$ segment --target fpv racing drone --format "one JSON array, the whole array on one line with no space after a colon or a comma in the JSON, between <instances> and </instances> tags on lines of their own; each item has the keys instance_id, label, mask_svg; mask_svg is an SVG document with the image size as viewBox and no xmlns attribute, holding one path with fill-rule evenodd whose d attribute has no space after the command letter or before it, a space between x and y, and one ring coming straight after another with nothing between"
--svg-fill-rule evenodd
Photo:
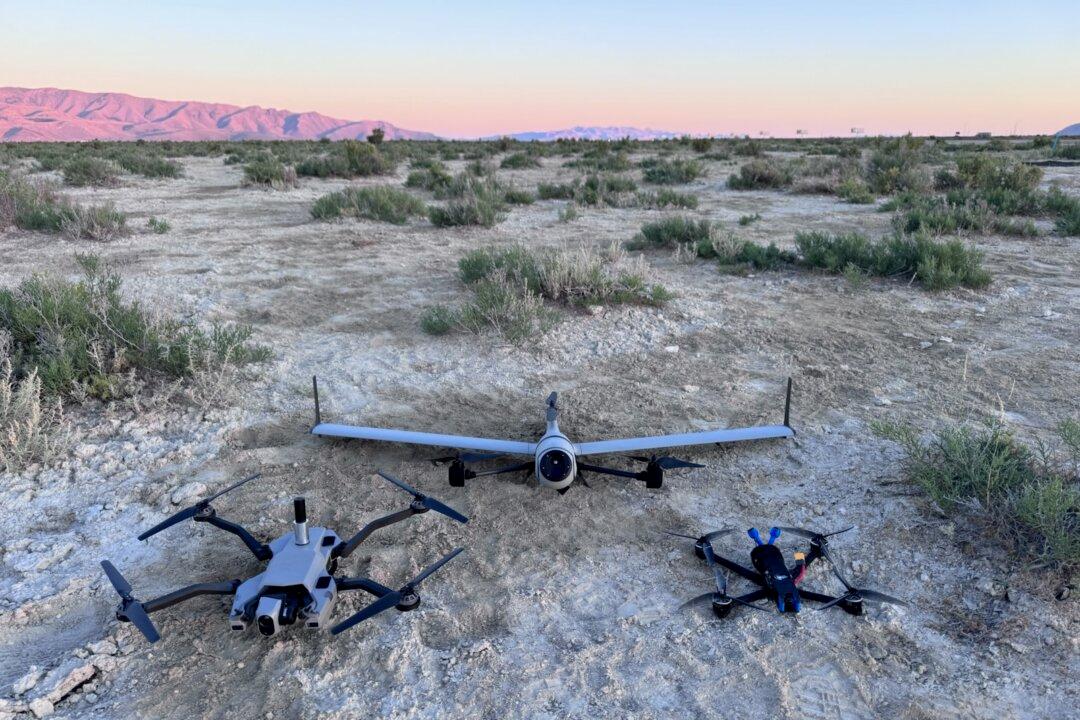
<instances>
[{"instance_id":1,"label":"fpv racing drone","mask_svg":"<svg viewBox=\"0 0 1080 720\"><path fill-rule=\"evenodd\" d=\"M318 630L327 626L340 591L361 590L374 596L376 600L350 617L333 626L329 632L336 635L390 608L405 612L416 609L421 602L417 590L419 584L460 553L464 548L458 548L425 569L396 591L369 578L335 576L339 560L346 558L373 532L431 509L464 524L469 521L464 515L380 470L378 474L414 497L406 509L370 521L346 542L328 528L307 526L306 502L301 496L294 500L294 530L264 544L241 526L218 516L210 502L260 476L253 475L175 514L138 536L141 541L187 519L209 524L239 537L256 558L267 563L266 570L249 579L194 584L143 603L132 596L132 587L108 559L101 562L102 568L122 600L115 614L118 620L132 622L151 644L161 637L148 615L201 595L235 595L228 622L233 630L243 630L253 621L263 636L273 636L284 626L300 621L306 628Z\"/></svg>"},{"instance_id":2,"label":"fpv racing drone","mask_svg":"<svg viewBox=\"0 0 1080 720\"><path fill-rule=\"evenodd\" d=\"M836 606L853 615L862 615L864 601L906 606L906 602L877 591L853 586L840 572L828 544L828 538L849 531L852 527L830 533L820 533L800 528L786 527L772 527L767 541L763 541L757 528L749 528L748 535L757 543L750 553L752 569L716 554L711 542L735 530L731 528L711 532L697 538L677 532L665 531L669 535L693 540L696 555L706 560L714 575L716 589L698 596L683 604L682 609L710 602L715 616L726 618L737 605L765 611L765 607L754 604L761 599L773 600L779 613L799 613L802 599L822 603L818 610ZM846 590L842 595L833 596L804 589L799 586L809 567L820 558L824 558ZM783 531L809 539L809 552L794 552L794 567L788 567L782 551L774 544ZM727 570L757 585L759 589L735 597L727 593Z\"/></svg>"},{"instance_id":3,"label":"fpv racing drone","mask_svg":"<svg viewBox=\"0 0 1080 720\"><path fill-rule=\"evenodd\" d=\"M634 460L645 463L644 471L634 472L580 462L581 457L657 450L677 447L779 438L791 438L796 434L789 424L792 382L788 378L783 425L747 427L668 435L574 443L559 430L557 396L553 391L547 400L546 430L538 442L528 442L327 423L321 421L317 378L313 378L315 421L311 433L318 436L393 442L452 448L459 450L472 451L437 460L448 462L449 485L462 487L467 479L516 472L534 473L539 484L565 493L575 478L585 471L645 481L646 487L654 489L662 486L665 470L703 466L668 456L631 456ZM467 467L468 463L497 458L503 455L527 456L531 459L492 470L475 471Z\"/></svg>"}]
</instances>

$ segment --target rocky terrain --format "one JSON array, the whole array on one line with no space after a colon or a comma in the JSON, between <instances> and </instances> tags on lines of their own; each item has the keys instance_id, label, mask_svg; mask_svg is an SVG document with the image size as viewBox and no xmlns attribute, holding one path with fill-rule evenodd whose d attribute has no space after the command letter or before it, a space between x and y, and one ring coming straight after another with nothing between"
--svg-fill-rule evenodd
<instances>
[{"instance_id":1,"label":"rocky terrain","mask_svg":"<svg viewBox=\"0 0 1080 720\"><path fill-rule=\"evenodd\" d=\"M1072 716L1078 704L1080 609L1062 574L1026 565L984 540L979 527L944 518L903 478L900 450L870 431L873 420L904 420L927 428L997 415L1025 439L1049 439L1054 424L1076 413L1080 366L1080 244L1076 238L976 236L995 281L988 290L933 294L899 281L872 280L859 289L839 277L796 271L725 275L711 263L647 252L653 278L677 294L665 308L622 307L569 313L536 345L514 346L493 335L424 336L418 322L424 306L466 296L453 272L464 251L489 244L603 247L630 239L659 210L587 208L577 222L559 222L559 200L519 207L492 229L311 221L311 202L345 181L305 179L298 189L280 192L241 187L241 168L204 158L183 160L185 177L175 180L126 179L119 188L66 190L83 201L114 201L139 228L150 215L167 219L172 230L96 244L10 229L0 234L5 285L42 271L75 275L74 252L96 251L121 270L130 296L176 315L251 323L276 357L206 406L145 396L112 405L67 408L64 452L52 462L0 480L0 717L127 718L507 718L1036 718ZM306 495L311 521L345 532L402 505L404 496L372 475L384 467L470 516L467 527L427 514L374 535L346 568L394 586L455 546L468 551L427 582L419 612L383 615L338 637L293 628L274 638L228 630L225 600L201 598L155 615L163 640L154 646L113 617L116 599L97 563L111 558L145 600L185 584L251 576L260 567L234 538L188 522L140 544L134 535L196 499L256 470L264 476L214 504L220 513L269 538L289 530L292 496ZM707 467L669 475L663 489L598 477L560 497L523 478L484 479L453 489L423 449L313 439L310 376L321 376L324 419L526 439L541 431L546 393L560 391L564 431L579 440L780 421L785 378L793 376L795 440L678 453ZM711 576L688 546L658 532L775 525L855 529L832 545L852 579L909 600L910 608L874 607L862 619L831 611L788 616L746 610L722 622L705 612L675 613L680 602L710 589ZM788 245L800 229L886 231L889 215L824 196L726 189L733 162L711 162L708 175L686 188L702 198L697 212L758 241ZM522 187L573 176L550 157L542 168L499 172ZM1069 193L1080 193L1080 169L1046 169ZM743 559L751 541L735 532L718 550ZM839 585L820 565L805 584L829 593ZM349 596L336 610L341 618L367 601ZM752 212L763 217L744 229L735 221Z\"/></svg>"}]
</instances>

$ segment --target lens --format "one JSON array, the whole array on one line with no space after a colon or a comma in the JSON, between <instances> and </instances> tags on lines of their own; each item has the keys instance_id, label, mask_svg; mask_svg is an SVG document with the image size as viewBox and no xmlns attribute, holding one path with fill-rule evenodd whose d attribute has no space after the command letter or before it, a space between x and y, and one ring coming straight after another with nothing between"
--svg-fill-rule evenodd
<instances>
[{"instance_id":1,"label":"lens","mask_svg":"<svg viewBox=\"0 0 1080 720\"><path fill-rule=\"evenodd\" d=\"M270 636L274 635L276 629L276 625L273 618L266 615L258 617L257 624L260 633L265 636Z\"/></svg>"},{"instance_id":2,"label":"lens","mask_svg":"<svg viewBox=\"0 0 1080 720\"><path fill-rule=\"evenodd\" d=\"M539 468L541 475L547 480L551 482L559 482L564 480L571 474L573 467L573 460L570 455L561 450L553 449L543 454L540 459Z\"/></svg>"}]
</instances>

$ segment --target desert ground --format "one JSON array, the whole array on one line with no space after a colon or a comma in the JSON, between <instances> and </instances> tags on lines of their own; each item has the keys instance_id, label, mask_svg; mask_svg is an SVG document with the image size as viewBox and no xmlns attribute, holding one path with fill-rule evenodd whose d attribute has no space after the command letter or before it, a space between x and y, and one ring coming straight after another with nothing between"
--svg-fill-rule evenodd
<instances>
[{"instance_id":1,"label":"desert ground","mask_svg":"<svg viewBox=\"0 0 1080 720\"><path fill-rule=\"evenodd\" d=\"M308 212L315 198L346 185L402 183L405 167L392 179L302 180L298 189L275 191L241 186L241 169L214 158L185 158L180 180L125 179L119 187L64 190L85 202L113 201L139 229L150 215L167 219L172 230L93 243L9 228L0 234L4 285L43 271L75 277L75 252L96 252L122 272L128 296L169 315L250 323L275 357L222 390L223 400L208 407L144 399L66 407L67 453L0 480L0 717L35 711L68 718L671 718L1036 718L1072 716L1079 702L1080 626L1077 593L1058 601L1066 577L1013 557L964 521L940 515L903 476L901 450L870 430L874 420L903 421L926 427L998 416L1022 439L1047 439L1054 424L1077 413L1080 343L1080 241L1075 237L974 235L994 279L989 289L932 293L901 281L874 279L857 288L841 277L794 270L733 275L665 251L644 252L651 278L676 293L665 307L617 306L582 312L570 310L536 343L512 344L493 333L426 336L418 321L425 306L467 297L455 274L458 257L476 247L517 243L533 247L609 247L671 211L587 207L575 222L559 222L560 200L516 207L494 228L437 228L419 218L401 227L359 219L315 223ZM469 515L467 526L430 513L376 533L341 569L394 587L455 546L467 551L426 582L418 612L384 614L337 637L291 628L273 638L228 630L226 599L200 598L154 615L163 640L152 647L128 624L114 619L116 597L98 566L106 557L120 567L143 601L189 583L249 577L261 567L232 536L189 522L140 543L135 534L196 499L256 471L264 477L214 503L219 513L269 538L290 530L292 497L306 495L311 522L349 534L369 519L404 506L409 498L373 475L382 467ZM561 496L519 476L479 479L453 489L425 449L311 437L313 374L319 375L325 420L532 440L543 428L544 398L558 390L564 432L579 441L781 421L786 378L794 378L792 421L797 438L674 453L707 467L670 473L660 491L626 480L593 476ZM871 606L861 619L836 611L790 615L745 611L720 621L707 611L675 612L682 601L711 589L711 575L686 542L659 533L737 527L716 549L743 562L752 544L742 529L795 524L827 531L855 525L831 545L854 581L909 600L910 607ZM702 199L693 215L731 226L747 238L788 246L800 230L886 232L889 214L827 196L727 189L725 179L739 162L716 162L686 189ZM522 187L579 175L548 157L541 168L499 172ZM1050 167L1044 180L1080 194L1080 167ZM822 563L812 568L805 586L836 593L836 581ZM370 600L354 592L335 611L341 619ZM755 211L762 219L742 229L736 220ZM804 544L784 535L786 552Z\"/></svg>"}]
</instances>

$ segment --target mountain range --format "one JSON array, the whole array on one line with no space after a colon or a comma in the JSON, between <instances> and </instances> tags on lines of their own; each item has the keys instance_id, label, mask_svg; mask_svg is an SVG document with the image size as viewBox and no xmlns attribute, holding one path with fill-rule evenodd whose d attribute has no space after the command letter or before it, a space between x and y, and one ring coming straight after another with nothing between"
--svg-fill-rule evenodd
<instances>
[{"instance_id":1,"label":"mountain range","mask_svg":"<svg viewBox=\"0 0 1080 720\"><path fill-rule=\"evenodd\" d=\"M376 126L382 128L387 139L433 140L437 137L430 133L402 129L381 120L343 120L312 112L299 113L255 106L242 107L228 104L150 99L119 93L92 93L51 88L32 89L0 86L0 141L80 141L97 139L108 140L310 140L325 137L335 140L366 138Z\"/></svg>"},{"instance_id":2,"label":"mountain range","mask_svg":"<svg viewBox=\"0 0 1080 720\"><path fill-rule=\"evenodd\" d=\"M349 120L334 118L315 112L294 112L256 106L243 107L229 104L152 99L121 93L97 93L51 88L0 87L0 141L11 142L25 141L152 140L196 141L201 140L311 140L325 137L334 140L366 138L376 127L382 128L387 139L438 140L433 133L403 129L382 120ZM615 140L627 137L638 140L654 140L678 137L678 133L622 126L578 126L560 130L513 133L506 136L522 141L553 141L559 139Z\"/></svg>"}]
</instances>

